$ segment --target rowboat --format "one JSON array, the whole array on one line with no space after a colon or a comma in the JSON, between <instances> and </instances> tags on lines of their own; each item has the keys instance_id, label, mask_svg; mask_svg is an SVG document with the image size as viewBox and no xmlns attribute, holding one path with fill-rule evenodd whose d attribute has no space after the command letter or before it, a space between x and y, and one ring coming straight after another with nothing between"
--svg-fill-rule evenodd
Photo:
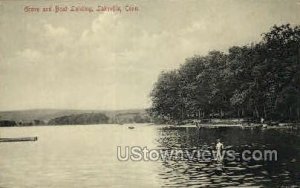
<instances>
[{"instance_id":1,"label":"rowboat","mask_svg":"<svg viewBox=\"0 0 300 188\"><path fill-rule=\"evenodd\" d=\"M38 137L21 137L17 138L0 138L0 142L17 142L32 141L37 141L38 139Z\"/></svg>"}]
</instances>

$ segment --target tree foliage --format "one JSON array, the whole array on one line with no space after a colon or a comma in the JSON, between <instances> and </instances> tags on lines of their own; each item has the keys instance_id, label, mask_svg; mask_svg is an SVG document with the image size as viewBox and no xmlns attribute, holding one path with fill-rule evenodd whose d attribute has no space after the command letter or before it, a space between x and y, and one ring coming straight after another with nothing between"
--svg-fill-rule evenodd
<instances>
[{"instance_id":1,"label":"tree foliage","mask_svg":"<svg viewBox=\"0 0 300 188\"><path fill-rule=\"evenodd\" d=\"M161 73L150 95L152 100L152 104L151 113L153 117L166 121L181 121L192 118L227 117L249 117L257 119L261 117L268 119L298 121L300 114L300 26L291 27L289 24L278 26L273 26L269 32L263 34L262 42L245 46L233 46L225 53L218 51L211 51L205 56L196 56L186 59L186 62L177 70Z\"/></svg>"}]
</instances>

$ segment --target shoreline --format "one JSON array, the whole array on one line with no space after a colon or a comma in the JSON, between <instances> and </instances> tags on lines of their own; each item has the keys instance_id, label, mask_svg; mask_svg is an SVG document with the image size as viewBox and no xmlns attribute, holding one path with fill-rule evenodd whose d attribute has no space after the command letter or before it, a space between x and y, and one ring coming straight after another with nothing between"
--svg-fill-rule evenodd
<instances>
[{"instance_id":1,"label":"shoreline","mask_svg":"<svg viewBox=\"0 0 300 188\"><path fill-rule=\"evenodd\" d=\"M171 128L180 127L184 127L186 128L191 127L195 127L199 129L202 128L227 128L236 127L246 129L262 128L265 129L299 129L300 127L300 123L278 123L278 125L269 125L265 123L264 124L256 123L241 123L243 122L237 123L228 123L228 120L226 120L226 123L222 122L218 122L218 123L214 122L208 123L195 123L197 124L192 123L188 123L179 125L173 124L158 124L150 122L146 123L127 123L123 124L113 123L90 124L76 124L64 125L66 124L58 125L52 125L48 124L40 125L26 125L6 126L0 126L0 128L4 128L25 127L46 127L53 126L51 127L70 126L93 126L97 125L98 126L105 125L120 126L135 125L140 126L138 125L157 126L162 126Z\"/></svg>"}]
</instances>

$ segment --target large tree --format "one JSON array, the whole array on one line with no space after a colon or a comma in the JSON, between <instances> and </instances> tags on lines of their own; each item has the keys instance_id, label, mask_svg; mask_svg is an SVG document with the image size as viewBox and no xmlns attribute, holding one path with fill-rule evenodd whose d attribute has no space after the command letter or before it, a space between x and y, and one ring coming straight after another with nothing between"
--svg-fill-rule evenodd
<instances>
[{"instance_id":1,"label":"large tree","mask_svg":"<svg viewBox=\"0 0 300 188\"><path fill-rule=\"evenodd\" d=\"M151 110L153 116L169 121L180 121L191 118L206 118L214 116L223 117L251 117L257 119L263 117L267 119L290 120L299 120L300 112L300 26L292 27L289 24L280 26L273 26L270 32L263 34L263 40L258 43L240 47L236 46L229 48L228 53L216 51L211 51L205 56L196 56L186 59L186 62L177 70L162 73L154 87L151 96L153 104Z\"/></svg>"}]
</instances>

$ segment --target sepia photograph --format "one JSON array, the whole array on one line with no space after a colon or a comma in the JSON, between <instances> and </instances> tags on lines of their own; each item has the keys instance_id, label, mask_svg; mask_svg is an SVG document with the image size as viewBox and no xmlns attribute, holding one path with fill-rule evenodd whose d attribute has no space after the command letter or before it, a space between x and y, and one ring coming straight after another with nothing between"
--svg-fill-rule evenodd
<instances>
[{"instance_id":1,"label":"sepia photograph","mask_svg":"<svg viewBox=\"0 0 300 188\"><path fill-rule=\"evenodd\" d=\"M0 0L0 188L99 188L116 187L120 188L193 187L268 187L293 188L300 187L300 0L85 0Z\"/></svg>"}]
</instances>

